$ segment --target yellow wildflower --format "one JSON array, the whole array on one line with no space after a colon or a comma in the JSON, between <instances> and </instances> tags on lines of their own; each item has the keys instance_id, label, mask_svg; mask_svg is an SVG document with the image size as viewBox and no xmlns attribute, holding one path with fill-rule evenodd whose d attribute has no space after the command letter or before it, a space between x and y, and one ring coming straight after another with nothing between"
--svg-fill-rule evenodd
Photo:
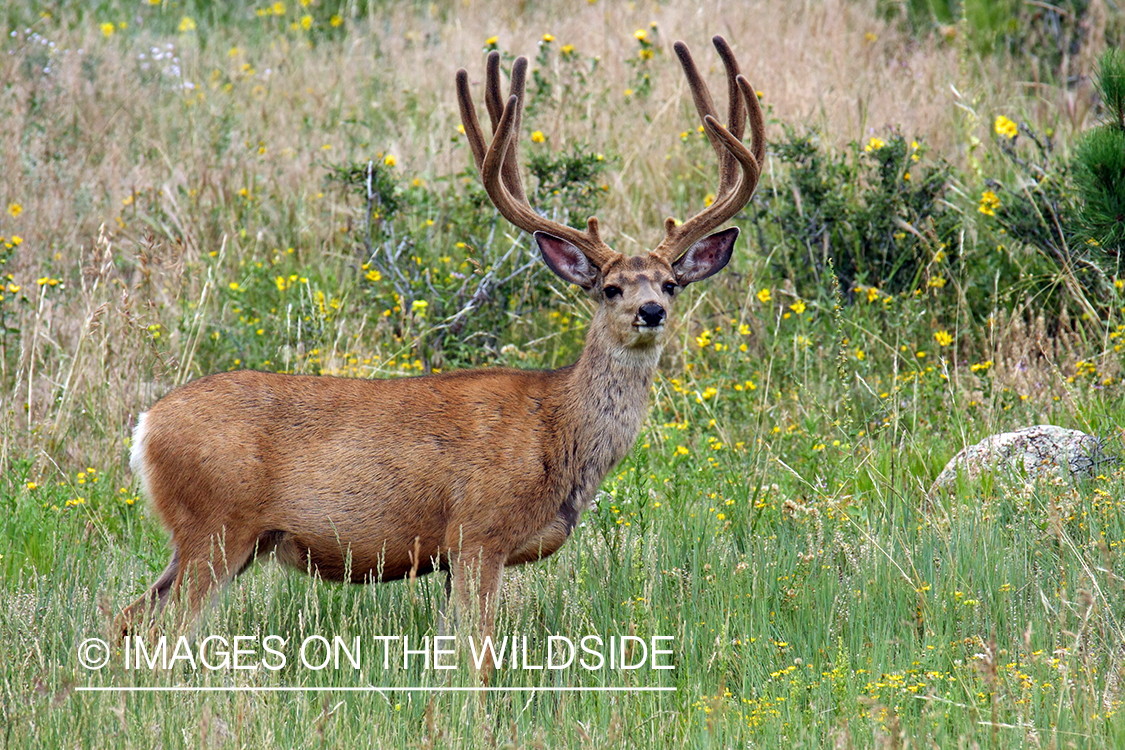
<instances>
[{"instance_id":1,"label":"yellow wildflower","mask_svg":"<svg viewBox=\"0 0 1125 750\"><path fill-rule=\"evenodd\" d=\"M987 190L982 193L979 207L978 208L979 212L988 216L994 216L996 210L1000 208L1000 202L996 194L992 190Z\"/></svg>"},{"instance_id":2,"label":"yellow wildflower","mask_svg":"<svg viewBox=\"0 0 1125 750\"><path fill-rule=\"evenodd\" d=\"M1018 134L1018 125L1007 117L1000 115L995 119L994 129L997 134L1013 140Z\"/></svg>"},{"instance_id":3,"label":"yellow wildflower","mask_svg":"<svg viewBox=\"0 0 1125 750\"><path fill-rule=\"evenodd\" d=\"M196 24L194 20L187 16L183 16L178 26L178 31L183 33L193 31L196 29Z\"/></svg>"}]
</instances>

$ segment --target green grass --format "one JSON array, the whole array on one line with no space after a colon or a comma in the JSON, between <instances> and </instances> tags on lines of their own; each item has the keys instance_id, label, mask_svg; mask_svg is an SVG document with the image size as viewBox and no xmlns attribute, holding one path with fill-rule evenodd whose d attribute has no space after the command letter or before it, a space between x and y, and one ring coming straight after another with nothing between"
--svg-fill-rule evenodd
<instances>
[{"instance_id":1,"label":"green grass","mask_svg":"<svg viewBox=\"0 0 1125 750\"><path fill-rule=\"evenodd\" d=\"M604 483L598 504L551 560L507 571L496 632L524 636L541 656L548 636L671 636L673 670L499 670L493 687L674 687L674 692L443 692L404 688L474 687L470 670L383 669L378 636L435 636L445 588L441 576L364 587L330 584L262 562L220 596L190 636L289 638L282 670L125 669L121 652L97 672L78 663L79 643L111 636L113 616L143 591L167 564L168 544L127 469L130 426L167 389L202 374L241 367L380 378L477 365L561 367L578 356L590 306L533 261L531 244L497 217L474 180L452 102L452 69L463 64L479 77L485 44L535 57L537 101L521 145L559 186L540 205L562 212L579 200L596 210L616 248L640 253L668 213L686 217L714 190L714 164L667 46L682 37L703 57L711 29L686 2L639 10L608 3L536 4L521 16L446 5L314 4L308 30L296 1L280 16L245 5L142 6L106 2L89 11L6 6L10 26L0 46L0 225L0 316L0 704L4 747L907 747L1111 747L1125 745L1121 682L1125 636L1125 468L1068 483L993 476L929 497L930 482L959 449L999 430L1047 422L1098 434L1121 453L1123 285L1111 269L1087 286L1037 242L1005 231L1020 221L1053 238L1049 221L979 211L987 179L1006 180L1005 209L1024 187L1003 149L1030 149L991 132L997 113L1055 131L1063 154L1082 122L1037 110L1066 84L1021 99L1019 72L957 40L915 38L878 20L874 3L854 3L805 18L769 3L724 29L768 106L774 151L730 268L685 292L638 446ZM848 289L804 261L822 252L814 216L838 222L831 236L857 253L909 248L912 270L900 291L857 264ZM313 670L297 662L295 646L311 635L362 639L362 668ZM909 217L919 233L898 237L879 206L904 206L939 159L948 162L949 188ZM775 145L806 118L819 129L801 199ZM337 688L304 692L81 693L85 686ZM183 75L143 68L139 55L171 42ZM380 170L373 225L355 180L370 160ZM885 56L908 56L925 81L905 84ZM812 202L819 173L845 187ZM596 185L566 181L567 164L593 175ZM902 153L863 151L877 133ZM479 288L488 300L454 323ZM963 108L941 105L953 85Z\"/></svg>"},{"instance_id":2,"label":"green grass","mask_svg":"<svg viewBox=\"0 0 1125 750\"><path fill-rule=\"evenodd\" d=\"M3 671L8 739L13 746L112 742L119 746L196 744L317 746L369 738L380 747L426 741L442 747L517 737L554 746L645 746L820 745L827 736L846 735L863 747L894 731L947 746L973 743L1000 748L1031 743L1031 735L1083 746L1113 746L1123 736L1117 693L1123 606L1121 549L1125 534L1119 499L1125 484L1122 473L1075 486L1040 484L1015 492L967 490L957 498L923 502L908 482L891 479L894 443L878 439L869 457L828 456L844 465L838 490L817 489L816 477L797 477L762 455L727 453L714 467L687 466L659 446L638 452L605 487L609 494L559 554L545 564L510 571L498 632L527 635L542 648L547 635L670 635L674 671L499 671L493 686L670 686L674 694L489 694L482 713L470 694L398 692L393 688L473 685L468 667L440 674L418 668L384 670L374 636L433 636L443 591L438 579L364 587L327 584L262 564L237 581L199 627L195 637L276 634L298 643L311 634L363 639L362 670L317 671L301 666L290 649L290 665L281 671L124 670L120 654L100 673L81 668L75 651L82 638L107 635L111 615L162 568L162 545L143 509L100 478L75 506L71 487L6 488L4 607L0 619L8 656ZM87 694L72 692L75 686L387 686L379 694Z\"/></svg>"}]
</instances>

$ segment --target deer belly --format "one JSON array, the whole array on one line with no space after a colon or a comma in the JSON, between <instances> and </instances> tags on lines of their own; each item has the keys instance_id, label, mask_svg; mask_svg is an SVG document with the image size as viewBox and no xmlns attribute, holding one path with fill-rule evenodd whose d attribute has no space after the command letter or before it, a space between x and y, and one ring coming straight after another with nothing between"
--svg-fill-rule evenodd
<instances>
[{"instance_id":1,"label":"deer belly","mask_svg":"<svg viewBox=\"0 0 1125 750\"><path fill-rule=\"evenodd\" d=\"M292 568L334 581L360 583L398 580L412 575L426 575L441 565L436 544L423 544L420 537L417 544L388 539L378 544L351 544L341 539L339 542L299 535L284 533L276 544L275 551L278 562Z\"/></svg>"}]
</instances>

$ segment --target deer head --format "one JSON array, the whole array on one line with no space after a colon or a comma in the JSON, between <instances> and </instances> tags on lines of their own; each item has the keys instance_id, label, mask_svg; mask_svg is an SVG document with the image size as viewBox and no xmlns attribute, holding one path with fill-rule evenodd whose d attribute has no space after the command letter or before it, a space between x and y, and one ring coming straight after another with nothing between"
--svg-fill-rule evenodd
<instances>
[{"instance_id":1,"label":"deer head","mask_svg":"<svg viewBox=\"0 0 1125 750\"><path fill-rule=\"evenodd\" d=\"M673 300L686 285L718 273L729 262L739 230L734 227L709 234L737 213L750 200L758 181L765 148L764 123L758 100L725 40L719 35L712 39L727 72L729 101L728 126L720 125L708 87L701 77L684 42L674 44L705 131L718 158L720 170L718 191L711 205L682 224L670 217L665 221L665 237L654 250L638 256L625 256L602 242L597 217L590 217L583 232L543 217L530 206L523 188L518 167L518 141L528 60L521 56L513 64L509 94L506 104L501 99L499 52L492 51L487 59L485 99L493 130L491 141L486 143L475 111L466 70L458 70L456 80L461 119L487 194L500 213L513 224L533 235L548 267L563 280L580 286L599 303L592 330L608 332L615 344L626 349L660 347ZM752 134L752 150L741 142L748 116Z\"/></svg>"}]
</instances>

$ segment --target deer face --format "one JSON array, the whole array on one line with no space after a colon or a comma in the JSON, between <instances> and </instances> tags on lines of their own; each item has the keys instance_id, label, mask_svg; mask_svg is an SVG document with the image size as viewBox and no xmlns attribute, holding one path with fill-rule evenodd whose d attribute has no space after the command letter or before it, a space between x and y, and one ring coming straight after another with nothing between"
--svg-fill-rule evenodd
<instances>
[{"instance_id":1,"label":"deer face","mask_svg":"<svg viewBox=\"0 0 1125 750\"><path fill-rule=\"evenodd\" d=\"M561 278L580 286L599 302L598 314L618 345L628 348L660 346L668 323L673 301L687 284L706 278L721 270L729 262L739 230L733 227L704 238L693 245L682 257L671 263L655 253L637 256L614 255L598 266L570 242L541 231L534 234L547 265Z\"/></svg>"},{"instance_id":2,"label":"deer face","mask_svg":"<svg viewBox=\"0 0 1125 750\"><path fill-rule=\"evenodd\" d=\"M673 300L681 288L677 283L671 268L667 263L647 255L623 257L608 267L589 291L598 302L614 341L619 345L627 347L643 347L661 344Z\"/></svg>"}]
</instances>

